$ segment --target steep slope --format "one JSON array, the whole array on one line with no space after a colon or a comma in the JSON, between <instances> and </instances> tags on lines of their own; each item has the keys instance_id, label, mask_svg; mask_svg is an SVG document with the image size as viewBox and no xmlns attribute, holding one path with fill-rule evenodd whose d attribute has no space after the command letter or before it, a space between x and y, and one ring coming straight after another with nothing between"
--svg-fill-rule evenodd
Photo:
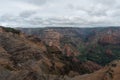
<instances>
[{"instance_id":1,"label":"steep slope","mask_svg":"<svg viewBox=\"0 0 120 80\"><path fill-rule=\"evenodd\" d=\"M39 38L35 36L28 36L15 29L9 28L0 27L0 79L5 80L44 80L49 79L53 80L57 78L59 78L59 76L63 76L66 75L72 77L82 74L91 73L101 68L101 66L91 61L82 62L76 59L76 58L77 57L64 55L62 51L55 45L47 45ZM63 78L60 79L63 80Z\"/></svg>"},{"instance_id":2,"label":"steep slope","mask_svg":"<svg viewBox=\"0 0 120 80\"><path fill-rule=\"evenodd\" d=\"M120 69L120 61L118 60L116 61L114 61L109 64L102 69L94 73L81 76L77 76L73 79L69 79L72 80L119 80L120 78L120 73L119 75Z\"/></svg>"},{"instance_id":3,"label":"steep slope","mask_svg":"<svg viewBox=\"0 0 120 80\"><path fill-rule=\"evenodd\" d=\"M116 60L114 59L119 59L120 55L119 53L120 51L120 44L119 46L120 39L119 35L120 37L119 31L120 33L120 28L111 28L93 29L83 29L75 28L77 29L71 28L69 29L65 28L59 29L53 28L40 30L39 32L29 32L33 35L29 36L28 36L22 33L18 30L12 29L13 28L8 28L0 27L0 79L5 80L57 80L55 79L62 80L64 79L69 80L119 80L119 67L120 61L115 61L102 68L103 65L105 65L111 61Z\"/></svg>"},{"instance_id":4,"label":"steep slope","mask_svg":"<svg viewBox=\"0 0 120 80\"><path fill-rule=\"evenodd\" d=\"M67 55L68 56L76 56L78 60L84 61L89 60L97 63L103 66L116 59L119 59L120 57L120 36L120 28L118 27L95 28L65 28L57 27L59 28L51 27L49 28L28 28L18 29L20 30L26 33L26 34L35 35L41 38L42 39L43 37L41 36L46 35L46 36L49 34L43 33L47 30L52 30L53 33L56 32L60 34L61 35L58 40L57 38L57 42L58 43L63 53ZM51 39L52 41L56 40L56 39Z\"/></svg>"}]
</instances>

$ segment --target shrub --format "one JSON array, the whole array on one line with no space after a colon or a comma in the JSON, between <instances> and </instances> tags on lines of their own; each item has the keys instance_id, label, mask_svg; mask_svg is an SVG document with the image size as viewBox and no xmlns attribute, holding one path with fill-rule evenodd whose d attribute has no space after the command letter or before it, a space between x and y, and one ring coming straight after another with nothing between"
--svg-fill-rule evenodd
<instances>
[{"instance_id":1,"label":"shrub","mask_svg":"<svg viewBox=\"0 0 120 80\"><path fill-rule=\"evenodd\" d=\"M20 30L17 30L9 27L5 28L7 27L2 28L7 32L11 32L16 34L20 34Z\"/></svg>"}]
</instances>

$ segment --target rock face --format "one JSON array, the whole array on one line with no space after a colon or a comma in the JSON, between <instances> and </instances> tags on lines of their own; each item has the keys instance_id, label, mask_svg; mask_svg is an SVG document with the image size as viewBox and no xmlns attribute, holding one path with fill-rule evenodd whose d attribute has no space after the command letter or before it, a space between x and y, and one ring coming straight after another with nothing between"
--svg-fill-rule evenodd
<instances>
[{"instance_id":1,"label":"rock face","mask_svg":"<svg viewBox=\"0 0 120 80\"><path fill-rule=\"evenodd\" d=\"M73 46L69 44L65 44L63 48L63 52L69 57L70 56L78 56L80 54L78 50L73 47Z\"/></svg>"},{"instance_id":2,"label":"rock face","mask_svg":"<svg viewBox=\"0 0 120 80\"><path fill-rule=\"evenodd\" d=\"M44 30L41 38L44 43L49 46L54 46L58 48L60 49L58 50L60 50L68 56L75 56L79 55L79 50L78 52L76 48L75 50L75 46L74 48L71 44L67 43L63 43L65 44L61 45L62 40L61 42L62 37L66 36L57 31L53 29L47 29L45 30Z\"/></svg>"},{"instance_id":3,"label":"rock face","mask_svg":"<svg viewBox=\"0 0 120 80\"><path fill-rule=\"evenodd\" d=\"M61 50L57 47L58 45L59 44L47 46L43 43L41 39L35 36L29 36L25 35L20 32L10 28L3 28L2 26L0 34L0 79L3 80L55 80L56 78L62 80L64 79L60 77L66 75L74 76L82 74L89 73L93 72L101 68L101 66L91 61L82 62L78 60L79 61L74 61L73 58L75 57L71 56L67 56L63 54ZM56 36L57 33L53 33L54 34L56 34L53 36L52 33L51 34L51 35L44 38L46 39L54 36L59 40L58 34L57 36ZM53 41L55 44L56 40L55 41L53 39ZM91 66L90 68L87 66Z\"/></svg>"},{"instance_id":4,"label":"rock face","mask_svg":"<svg viewBox=\"0 0 120 80\"><path fill-rule=\"evenodd\" d=\"M119 59L120 55L120 44L119 46L120 38L120 28L118 27L110 27L106 28L48 28L26 29L22 29L23 33L24 32L32 34L38 36L42 39L41 37L43 34L45 30L54 30L52 31L53 33L56 32L63 36L61 37L58 43L60 42L60 49L62 52L64 54L70 57L76 57L73 60L77 62L78 60L83 61L91 61L103 66L116 59ZM48 35L47 33L46 35ZM47 40L49 40L48 38ZM40 31L42 32L39 32Z\"/></svg>"},{"instance_id":5,"label":"rock face","mask_svg":"<svg viewBox=\"0 0 120 80\"><path fill-rule=\"evenodd\" d=\"M115 59L119 59L119 52L120 48L119 43L119 38L120 40L119 33L120 29L113 28L107 29L88 29L90 30L82 29L83 30L75 29L54 29L41 30L40 34L35 35L33 36L29 36L25 35L18 30L12 29L13 28L8 28L0 27L0 79L3 80L65 80L114 80L118 80L120 79L119 75L120 69L119 70L120 64L120 60L112 62L104 67L100 65L106 61L105 65L106 64L109 63L108 59L113 59L109 61L111 61Z\"/></svg>"},{"instance_id":6,"label":"rock face","mask_svg":"<svg viewBox=\"0 0 120 80\"><path fill-rule=\"evenodd\" d=\"M49 30L45 30L43 33L43 34L42 38L45 43L50 46L53 46L60 47L60 42L61 34L51 29L47 29Z\"/></svg>"},{"instance_id":7,"label":"rock face","mask_svg":"<svg viewBox=\"0 0 120 80\"><path fill-rule=\"evenodd\" d=\"M110 44L117 45L118 44L119 46L120 42L120 37L119 39L120 33L119 35L120 31L118 28L118 30L114 30L114 31L110 29L107 31L107 32L102 35L101 36L99 40L99 43L105 45Z\"/></svg>"},{"instance_id":8,"label":"rock face","mask_svg":"<svg viewBox=\"0 0 120 80\"><path fill-rule=\"evenodd\" d=\"M26 34L30 34L38 36L42 39L45 39L46 43L52 45L54 42L58 47L58 44L60 48L62 52L62 53L70 57L71 56L75 56L81 60L81 61L86 60L86 59L97 63L98 64L103 65L103 66L116 59L119 59L120 55L120 28L118 27L95 28L63 28L59 27L57 28L52 27L48 28L36 28L32 29L28 28L19 29L22 31L26 33ZM43 34L45 38L43 38L41 37ZM44 33L46 29L48 32ZM54 34L54 37L51 35ZM63 37L59 37L59 35L61 36ZM76 57L75 60L77 61ZM52 30L52 31L48 31L50 30Z\"/></svg>"},{"instance_id":9,"label":"rock face","mask_svg":"<svg viewBox=\"0 0 120 80\"><path fill-rule=\"evenodd\" d=\"M120 78L120 73L119 75L120 69L120 61L118 60L119 61L115 61L106 66L102 69L94 73L81 76L77 76L73 79L69 79L72 80L119 80Z\"/></svg>"}]
</instances>

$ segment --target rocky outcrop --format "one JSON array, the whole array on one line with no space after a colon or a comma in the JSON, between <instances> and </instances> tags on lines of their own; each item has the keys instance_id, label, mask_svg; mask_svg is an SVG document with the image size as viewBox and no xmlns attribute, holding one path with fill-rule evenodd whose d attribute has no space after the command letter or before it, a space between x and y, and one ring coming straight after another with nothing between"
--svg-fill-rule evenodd
<instances>
[{"instance_id":1,"label":"rocky outcrop","mask_svg":"<svg viewBox=\"0 0 120 80\"><path fill-rule=\"evenodd\" d=\"M102 69L98 71L91 74L87 74L82 76L77 76L74 78L69 80L119 80L120 78L120 73L119 75L120 69L119 70L120 65L120 61L118 60L119 61L114 61L108 65L106 66Z\"/></svg>"},{"instance_id":2,"label":"rocky outcrop","mask_svg":"<svg viewBox=\"0 0 120 80\"><path fill-rule=\"evenodd\" d=\"M51 29L46 29L48 30L44 30L42 40L43 38L43 40L47 45L52 46L60 47L60 42L61 34Z\"/></svg>"},{"instance_id":3,"label":"rocky outcrop","mask_svg":"<svg viewBox=\"0 0 120 80\"><path fill-rule=\"evenodd\" d=\"M101 34L100 39L98 41L100 44L105 45L113 44L114 45L119 45L120 43L120 37L119 39L120 34L119 36L120 30L118 29L119 30L114 30L114 31L110 29L109 30Z\"/></svg>"}]
</instances>

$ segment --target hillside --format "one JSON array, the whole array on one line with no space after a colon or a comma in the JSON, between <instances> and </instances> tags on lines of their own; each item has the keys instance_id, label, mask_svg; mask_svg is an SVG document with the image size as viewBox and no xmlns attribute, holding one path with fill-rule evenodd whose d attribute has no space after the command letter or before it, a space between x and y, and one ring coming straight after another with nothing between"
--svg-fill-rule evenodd
<instances>
[{"instance_id":1,"label":"hillside","mask_svg":"<svg viewBox=\"0 0 120 80\"><path fill-rule=\"evenodd\" d=\"M29 36L23 33L18 30L11 28L0 27L0 79L5 80L47 80L45 79L50 80L58 79L62 80L65 75L71 78L76 76L94 72L102 68L102 66L94 62L89 60L85 61L82 61L78 59L77 58L78 55L68 55L70 53L71 53L73 48L76 48L71 45L70 47L67 43L66 46L59 46L59 44L52 45L54 44L54 41L56 42L60 38L58 37L53 37L58 39L54 40L52 44L50 38L52 38L51 35L44 38L46 40L45 42L40 38L34 35L35 36ZM57 33L58 36L58 32L54 32L55 35ZM46 44L49 43L49 39L50 39L50 44ZM66 55L65 53L66 53L68 54ZM47 40L48 38L48 42ZM61 42L60 43L61 45Z\"/></svg>"},{"instance_id":2,"label":"hillside","mask_svg":"<svg viewBox=\"0 0 120 80\"><path fill-rule=\"evenodd\" d=\"M51 46L52 42L53 43L61 49L63 53L64 53L69 56L76 56L76 58L82 61L84 61L89 60L97 63L98 64L103 66L116 59L119 59L120 57L120 33L120 28L118 27L95 28L65 28L57 27L59 28L52 27L48 28L24 28L18 29L29 35L34 35L39 37L44 43L44 40L47 45L49 41ZM52 36L56 36L58 38L56 38ZM45 31L50 30L47 32Z\"/></svg>"},{"instance_id":3,"label":"hillside","mask_svg":"<svg viewBox=\"0 0 120 80\"><path fill-rule=\"evenodd\" d=\"M120 69L120 61L118 60L116 61L114 61L109 64L102 69L96 72L91 74L87 74L82 76L76 76L75 78L71 79L68 80L119 80L120 78L120 73L119 75Z\"/></svg>"},{"instance_id":4,"label":"hillside","mask_svg":"<svg viewBox=\"0 0 120 80\"><path fill-rule=\"evenodd\" d=\"M38 29L36 30L40 30L40 32L38 31L34 32L35 29L31 29L34 31L31 31L28 29L24 29L18 30L12 28L2 27L1 25L0 30L0 79L3 80L57 80L55 79L61 80L65 79L66 80L100 80L118 80L119 78L119 62L118 60L120 56L119 54L120 52L120 38L119 36L120 28L92 28L88 29L72 28L61 28L63 29L58 28L46 29L47 28L42 29ZM26 32L28 31L29 30L30 34ZM21 31L25 31L26 33L21 32ZM112 63L113 60L117 60L113 62Z\"/></svg>"}]
</instances>

